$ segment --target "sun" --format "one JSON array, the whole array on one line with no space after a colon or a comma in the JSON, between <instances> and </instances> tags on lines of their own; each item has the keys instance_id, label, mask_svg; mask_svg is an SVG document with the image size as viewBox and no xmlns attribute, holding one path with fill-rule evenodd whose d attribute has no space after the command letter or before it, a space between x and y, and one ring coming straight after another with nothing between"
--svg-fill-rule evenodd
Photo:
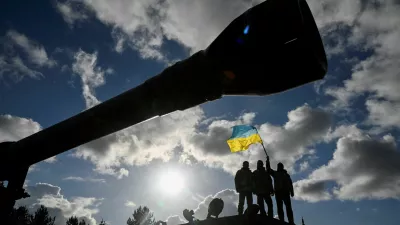
<instances>
[{"instance_id":1,"label":"sun","mask_svg":"<svg viewBox=\"0 0 400 225\"><path fill-rule=\"evenodd\" d=\"M161 175L159 186L161 190L167 194L172 195L176 195L180 193L183 189L185 185L184 184L184 180L182 174L176 171L168 171Z\"/></svg>"}]
</instances>

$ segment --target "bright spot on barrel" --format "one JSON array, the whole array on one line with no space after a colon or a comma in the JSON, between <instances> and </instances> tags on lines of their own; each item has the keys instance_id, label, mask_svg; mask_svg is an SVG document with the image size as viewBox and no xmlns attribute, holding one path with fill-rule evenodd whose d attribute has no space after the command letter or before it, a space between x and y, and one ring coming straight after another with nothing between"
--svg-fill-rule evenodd
<instances>
[{"instance_id":1,"label":"bright spot on barrel","mask_svg":"<svg viewBox=\"0 0 400 225\"><path fill-rule=\"evenodd\" d=\"M247 25L244 30L243 32L245 35L248 34L249 30L249 25Z\"/></svg>"}]
</instances>

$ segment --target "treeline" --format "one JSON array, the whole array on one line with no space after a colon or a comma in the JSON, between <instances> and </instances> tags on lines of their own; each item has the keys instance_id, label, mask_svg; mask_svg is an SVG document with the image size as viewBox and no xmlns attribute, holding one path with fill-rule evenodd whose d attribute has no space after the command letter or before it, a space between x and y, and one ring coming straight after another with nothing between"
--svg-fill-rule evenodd
<instances>
[{"instance_id":1,"label":"treeline","mask_svg":"<svg viewBox=\"0 0 400 225\"><path fill-rule=\"evenodd\" d=\"M9 223L11 225L59 225L55 223L55 217L51 217L47 208L42 204L32 215L26 207L22 206L14 209L10 216ZM133 211L132 218L130 216L125 224L129 225L153 225L160 224L155 219L149 208L140 206L140 207ZM89 223L83 219L80 219L75 216L71 216L66 222L66 225L89 225ZM103 219L98 225L108 225Z\"/></svg>"}]
</instances>

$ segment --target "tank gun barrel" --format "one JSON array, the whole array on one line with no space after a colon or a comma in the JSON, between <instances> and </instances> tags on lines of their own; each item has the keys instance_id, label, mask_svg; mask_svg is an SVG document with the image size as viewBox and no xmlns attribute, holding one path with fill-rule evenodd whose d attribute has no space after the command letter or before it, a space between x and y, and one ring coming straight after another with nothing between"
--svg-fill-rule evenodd
<instances>
[{"instance_id":1,"label":"tank gun barrel","mask_svg":"<svg viewBox=\"0 0 400 225\"><path fill-rule=\"evenodd\" d=\"M284 91L323 78L327 70L327 60L320 36L311 12L305 0L268 0L253 7L231 22L206 50L198 52L187 59L177 63L166 69L160 74L148 80L139 86L68 119L21 140L10 146L8 150L8 158L4 166L9 167L25 167L101 137L157 116L164 115L177 110L183 110L210 101L220 98L224 95L267 95Z\"/></svg>"}]
</instances>

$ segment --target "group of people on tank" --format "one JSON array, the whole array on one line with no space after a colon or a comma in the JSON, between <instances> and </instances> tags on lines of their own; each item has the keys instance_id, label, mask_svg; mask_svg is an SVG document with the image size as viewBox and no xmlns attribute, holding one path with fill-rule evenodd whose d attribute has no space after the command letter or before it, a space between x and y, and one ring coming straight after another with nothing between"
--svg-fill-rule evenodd
<instances>
[{"instance_id":1,"label":"group of people on tank","mask_svg":"<svg viewBox=\"0 0 400 225\"><path fill-rule=\"evenodd\" d=\"M273 170L270 166L269 157L267 157L265 168L262 160L258 160L257 165L257 169L252 172L249 167L249 162L247 161L243 162L243 167L237 171L235 178L235 184L236 190L239 194L239 198L238 211L239 215L243 214L245 200L247 200L247 208L253 204L253 194L257 195L257 205L259 206L261 214L273 217L273 207L272 196L275 196L279 220L284 221L284 217L283 204L285 204L287 217L290 224L294 224L293 215L291 204L291 199L294 195L293 184L290 176L284 168L282 163L277 163L277 170ZM268 215L265 211L264 202L267 204L268 210Z\"/></svg>"}]
</instances>

